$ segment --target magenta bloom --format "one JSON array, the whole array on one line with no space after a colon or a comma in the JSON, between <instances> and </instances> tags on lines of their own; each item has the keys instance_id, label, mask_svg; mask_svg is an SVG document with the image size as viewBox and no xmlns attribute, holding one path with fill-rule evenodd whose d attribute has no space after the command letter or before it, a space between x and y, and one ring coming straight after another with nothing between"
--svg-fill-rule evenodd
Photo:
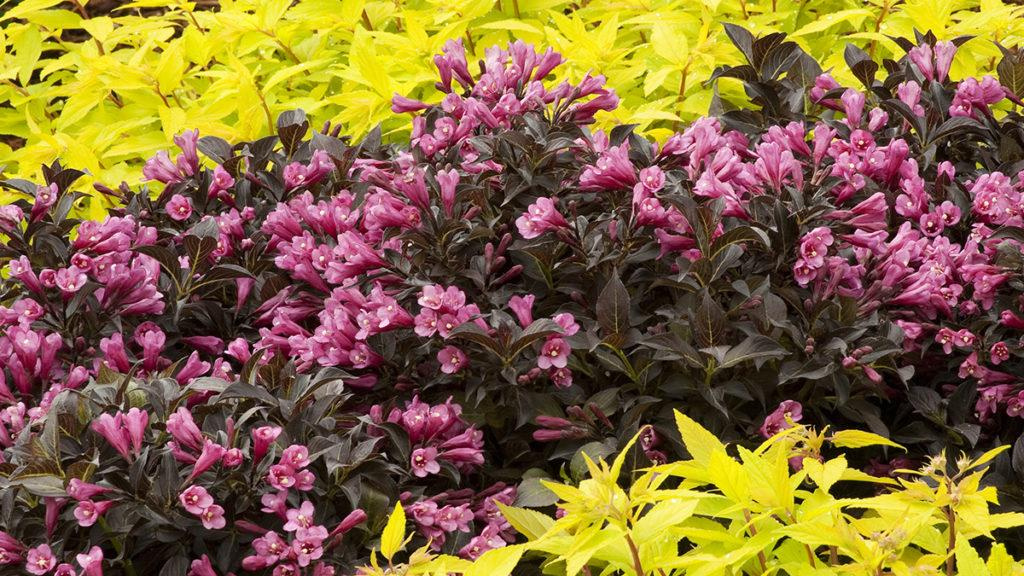
<instances>
[{"instance_id":1,"label":"magenta bloom","mask_svg":"<svg viewBox=\"0 0 1024 576\"><path fill-rule=\"evenodd\" d=\"M560 229L568 227L568 223L555 207L556 198L545 198L541 197L528 207L527 211L516 220L516 225L521 235L527 239L533 239L548 231Z\"/></svg>"},{"instance_id":2,"label":"magenta bloom","mask_svg":"<svg viewBox=\"0 0 1024 576\"><path fill-rule=\"evenodd\" d=\"M791 427L790 421L795 422L799 422L802 417L802 405L798 402L790 400L786 400L779 404L777 409L767 416L760 430L760 434L766 438L770 438L782 430Z\"/></svg>"},{"instance_id":3,"label":"magenta bloom","mask_svg":"<svg viewBox=\"0 0 1024 576\"><path fill-rule=\"evenodd\" d=\"M537 360L537 366L542 369L557 368L566 368L571 348L565 340L559 337L550 337L542 347Z\"/></svg>"},{"instance_id":4,"label":"magenta bloom","mask_svg":"<svg viewBox=\"0 0 1024 576\"><path fill-rule=\"evenodd\" d=\"M535 295L531 294L523 296L513 296L509 299L508 306L514 313L521 326L525 328L533 322L532 308L535 300Z\"/></svg>"},{"instance_id":5,"label":"magenta bloom","mask_svg":"<svg viewBox=\"0 0 1024 576\"><path fill-rule=\"evenodd\" d=\"M224 517L224 510L220 505L213 504L202 511L199 515L199 517L204 527L211 530L224 528L226 524L226 521Z\"/></svg>"},{"instance_id":6,"label":"magenta bloom","mask_svg":"<svg viewBox=\"0 0 1024 576\"><path fill-rule=\"evenodd\" d=\"M468 363L468 358L459 348L449 345L438 352L437 359L440 363L442 372L449 374L454 374L462 370Z\"/></svg>"},{"instance_id":7,"label":"magenta bloom","mask_svg":"<svg viewBox=\"0 0 1024 576\"><path fill-rule=\"evenodd\" d=\"M252 431L253 443L253 460L255 464L258 464L266 454L270 446L282 432L282 428L275 426L266 425L257 428Z\"/></svg>"},{"instance_id":8,"label":"magenta bloom","mask_svg":"<svg viewBox=\"0 0 1024 576\"><path fill-rule=\"evenodd\" d=\"M990 361L993 365L997 365L1009 359L1010 355L1009 350L1005 342L1000 341L992 345L990 349Z\"/></svg>"},{"instance_id":9,"label":"magenta bloom","mask_svg":"<svg viewBox=\"0 0 1024 576\"><path fill-rule=\"evenodd\" d=\"M18 563L22 561L23 555L25 548L18 540L14 538L4 531L0 530L0 566L10 564Z\"/></svg>"},{"instance_id":10,"label":"magenta bloom","mask_svg":"<svg viewBox=\"0 0 1024 576\"><path fill-rule=\"evenodd\" d=\"M280 463L285 464L297 470L307 467L310 464L308 448L303 445L290 445L281 453Z\"/></svg>"},{"instance_id":11,"label":"magenta bloom","mask_svg":"<svg viewBox=\"0 0 1024 576\"><path fill-rule=\"evenodd\" d=\"M413 451L411 458L412 471L415 476L422 478L432 474L436 474L440 472L440 465L437 460L438 453L436 448L430 447L425 448L419 448Z\"/></svg>"},{"instance_id":12,"label":"magenta bloom","mask_svg":"<svg viewBox=\"0 0 1024 576\"><path fill-rule=\"evenodd\" d=\"M192 485L185 489L179 496L179 500L187 511L195 515L200 515L203 511L214 503L213 497L207 491L204 487Z\"/></svg>"},{"instance_id":13,"label":"magenta bloom","mask_svg":"<svg viewBox=\"0 0 1024 576\"><path fill-rule=\"evenodd\" d=\"M127 460L131 461L132 453L136 456L140 453L146 426L148 422L148 413L133 407L128 413L102 414L92 424L92 429L103 437Z\"/></svg>"},{"instance_id":14,"label":"magenta bloom","mask_svg":"<svg viewBox=\"0 0 1024 576\"><path fill-rule=\"evenodd\" d=\"M190 569L187 576L217 576L217 575L208 556L205 554L200 558L193 561L190 566Z\"/></svg>"},{"instance_id":15,"label":"magenta bloom","mask_svg":"<svg viewBox=\"0 0 1024 576\"><path fill-rule=\"evenodd\" d=\"M74 511L74 515L78 522L79 526L84 527L92 526L109 509L116 503L110 501L94 502L90 500L84 500L79 502Z\"/></svg>"},{"instance_id":16,"label":"magenta bloom","mask_svg":"<svg viewBox=\"0 0 1024 576\"><path fill-rule=\"evenodd\" d=\"M298 509L291 509L286 512L287 522L284 526L284 531L293 532L302 528L308 528L313 525L313 519L315 511L313 504L309 501L304 501Z\"/></svg>"},{"instance_id":17,"label":"magenta bloom","mask_svg":"<svg viewBox=\"0 0 1024 576\"><path fill-rule=\"evenodd\" d=\"M288 465L278 464L270 467L268 474L267 480L275 489L282 490L287 490L295 486L297 482L296 475L296 471Z\"/></svg>"},{"instance_id":18,"label":"magenta bloom","mask_svg":"<svg viewBox=\"0 0 1024 576\"><path fill-rule=\"evenodd\" d=\"M190 481L200 475L222 459L226 450L223 446L206 438L202 451L196 461L192 472L186 481Z\"/></svg>"},{"instance_id":19,"label":"magenta bloom","mask_svg":"<svg viewBox=\"0 0 1024 576\"><path fill-rule=\"evenodd\" d=\"M56 560L49 546L45 544L42 544L29 550L26 559L25 569L30 573L39 576L46 574L52 570L56 565Z\"/></svg>"},{"instance_id":20,"label":"magenta bloom","mask_svg":"<svg viewBox=\"0 0 1024 576\"><path fill-rule=\"evenodd\" d=\"M191 216L193 208L190 200L179 194L174 194L167 203L166 208L169 217L177 221L183 221L187 219Z\"/></svg>"},{"instance_id":21,"label":"magenta bloom","mask_svg":"<svg viewBox=\"0 0 1024 576\"><path fill-rule=\"evenodd\" d=\"M83 576L102 576L102 564L104 557L102 549L98 546L94 546L86 553L76 555L76 560L83 570Z\"/></svg>"},{"instance_id":22,"label":"magenta bloom","mask_svg":"<svg viewBox=\"0 0 1024 576\"><path fill-rule=\"evenodd\" d=\"M87 274L78 270L67 268L61 268L56 272L55 281L56 285L63 294L65 298L69 298L84 286L87 280Z\"/></svg>"}]
</instances>

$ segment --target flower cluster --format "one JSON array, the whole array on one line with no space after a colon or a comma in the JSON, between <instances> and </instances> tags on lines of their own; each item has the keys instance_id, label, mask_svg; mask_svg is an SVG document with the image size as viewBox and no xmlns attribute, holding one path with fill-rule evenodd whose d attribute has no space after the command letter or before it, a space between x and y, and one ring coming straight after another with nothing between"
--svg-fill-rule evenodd
<instances>
[{"instance_id":1,"label":"flower cluster","mask_svg":"<svg viewBox=\"0 0 1024 576\"><path fill-rule=\"evenodd\" d=\"M393 408L385 419L382 406L376 405L369 410L370 417L377 423L387 422L399 425L405 432L413 447L409 465L409 470L413 476L420 478L440 473L442 462L446 462L463 472L469 472L484 463L482 432L470 425L461 417L462 407L452 403L450 398L444 403L431 406L414 397L404 409Z\"/></svg>"},{"instance_id":2,"label":"flower cluster","mask_svg":"<svg viewBox=\"0 0 1024 576\"><path fill-rule=\"evenodd\" d=\"M538 474L578 476L582 456L609 450L640 430L641 464L667 462L678 447L663 441L674 408L685 408L736 442L775 434L812 414L847 428L864 423L929 447L952 438L983 448L1000 439L1000 423L1023 416L1021 263L1024 186L1010 159L1017 119L997 120L992 111L1003 105L990 80L949 82L950 45L919 46L868 93L844 88L828 75L774 99L763 114L703 118L657 144L625 129L590 132L585 125L616 101L599 76L550 86L546 79L562 58L518 43L488 51L479 74L471 74L461 43L452 41L438 57L440 102L433 104L395 97L394 110L413 114L413 136L406 145L383 145L375 133L356 145L325 130L307 139L308 122L300 112L282 116L278 138L237 145L189 132L177 138L178 159L159 153L146 168L162 191L98 188L124 201L100 222L66 220L75 172L54 164L44 186L25 187L28 198L0 211L5 267L0 314L0 464L13 489L31 494L14 505L28 521L0 538L0 562L56 571L60 558L100 545L104 561L115 570L160 573L171 540L199 576L243 570L322 576L355 567L373 538L360 525L380 526L382 501L405 503L424 542L471 559L514 540L497 506L517 498L508 475L539 467ZM936 408L948 394L976 411ZM216 546L252 548L243 561ZM950 102L973 113L950 123ZM784 91L795 77L771 85Z\"/></svg>"}]
</instances>

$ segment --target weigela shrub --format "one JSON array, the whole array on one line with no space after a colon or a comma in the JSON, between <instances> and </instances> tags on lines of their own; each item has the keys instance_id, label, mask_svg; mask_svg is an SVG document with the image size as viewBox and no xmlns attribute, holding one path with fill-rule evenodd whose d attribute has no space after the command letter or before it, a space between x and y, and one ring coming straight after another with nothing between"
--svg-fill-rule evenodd
<instances>
[{"instance_id":1,"label":"weigela shrub","mask_svg":"<svg viewBox=\"0 0 1024 576\"><path fill-rule=\"evenodd\" d=\"M773 435L788 420L827 422L837 429L863 426L910 447L908 457L878 452L850 465L886 476L946 447L971 453L1017 439L1021 316L1020 185L1014 167L1024 154L1020 115L993 116L990 108L1018 98L993 78L952 81L947 68L956 46L925 36L881 77L867 54L849 48L850 66L871 90L844 88L828 76L807 77L808 58L778 34L755 39L740 28L727 29L751 63L717 73L742 80L760 106L700 120L658 145L620 126L607 133L586 128L618 101L598 75L574 83L547 81L562 57L519 42L491 50L475 74L459 41L437 55L438 93L430 102L395 97L394 110L414 113L409 145L382 145L377 132L353 146L328 126L313 134L303 113L281 115L276 136L234 144L189 130L177 137L178 152L156 154L143 169L162 191L102 188L124 204L102 222L69 219L78 171L52 164L42 185L11 179L3 184L35 198L3 207L3 361L4 549L15 571L32 557L41 571L84 553L131 572L230 570L324 573L354 566L395 502L402 503L419 538L439 551L474 558L515 538L498 505L543 506L556 503L541 478L581 479L588 459L610 454L647 424L633 467L659 463L686 450L671 434L674 408L689 412L725 439ZM1010 458L1003 457L992 478L1016 498ZM75 480L106 490L79 498Z\"/></svg>"},{"instance_id":2,"label":"weigela shrub","mask_svg":"<svg viewBox=\"0 0 1024 576\"><path fill-rule=\"evenodd\" d=\"M449 39L464 38L472 63L485 56L485 48L517 38L554 47L569 59L558 75L578 81L588 70L606 76L623 98L622 107L601 117L604 127L633 122L662 140L680 125L707 113L714 91L703 83L717 66L743 60L718 23L739 21L764 32L788 32L826 68L836 68L841 80L852 80L835 47L840 38L855 42L880 58L903 53L892 37L911 37L915 29L934 30L944 40L971 33L981 36L953 63L958 78L991 73L1001 55L996 46L982 39L995 39L1012 48L1024 37L1023 9L1010 0L898 1L821 0L798 2L759 0L621 2L617 0L522 2L443 2L378 0L339 2L319 0L238 0L196 3L143 0L72 5L54 0L38 0L4 7L0 40L4 56L0 100L0 161L12 176L39 180L38 166L58 158L108 184L137 181L144 161L179 133L189 128L234 141L255 139L272 131L277 115L298 107L343 127L344 133L360 137L382 122L385 133L408 134L408 123L388 111L393 93L422 97L433 90L433 57ZM97 195L80 213L101 220L112 199ZM746 101L740 85L726 82L718 91L736 101Z\"/></svg>"},{"instance_id":3,"label":"weigela shrub","mask_svg":"<svg viewBox=\"0 0 1024 576\"><path fill-rule=\"evenodd\" d=\"M650 432L643 429L611 463L586 461L590 476L576 486L544 482L559 498L554 518L531 509L501 506L502 513L528 541L489 552L471 563L421 550L395 557L403 543L390 521L382 534L380 550L388 566L383 567L374 550L371 563L357 574L385 576L391 574L505 574L541 559L548 573L636 575L729 574L907 574L986 575L1022 573L1024 564L1015 561L1002 544L991 545L986 563L976 548L985 549L999 529L1024 524L1024 513L991 513L996 496L993 486L982 488L985 467L1005 446L974 459L963 457L952 463L940 454L918 469L900 469L898 478L879 478L848 467L847 457L836 450L879 445L898 447L882 437L855 430L817 432L785 418L777 433L753 450L737 446L738 457L698 423L677 412L677 428L693 459L655 466L631 476L624 487L619 482L631 446ZM838 498L832 492L849 493L857 485L876 488L880 494ZM392 519L405 514L399 506Z\"/></svg>"}]
</instances>

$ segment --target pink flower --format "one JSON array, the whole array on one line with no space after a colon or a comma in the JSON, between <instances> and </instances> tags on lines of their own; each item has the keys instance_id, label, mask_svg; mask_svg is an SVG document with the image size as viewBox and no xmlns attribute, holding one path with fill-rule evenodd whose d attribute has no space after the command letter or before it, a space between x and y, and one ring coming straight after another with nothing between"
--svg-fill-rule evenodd
<instances>
[{"instance_id":1,"label":"pink flower","mask_svg":"<svg viewBox=\"0 0 1024 576\"><path fill-rule=\"evenodd\" d=\"M204 527L211 530L224 528L226 521L224 517L224 510L220 505L213 504L202 511L199 515L199 517Z\"/></svg>"},{"instance_id":2,"label":"pink flower","mask_svg":"<svg viewBox=\"0 0 1024 576\"><path fill-rule=\"evenodd\" d=\"M563 330L563 336L573 336L578 332L580 327L571 313L559 313L552 317L553 321Z\"/></svg>"},{"instance_id":3,"label":"pink flower","mask_svg":"<svg viewBox=\"0 0 1024 576\"><path fill-rule=\"evenodd\" d=\"M302 445L291 445L283 451L279 463L287 465L294 469L298 470L306 467L310 464L308 447Z\"/></svg>"},{"instance_id":4,"label":"pink flower","mask_svg":"<svg viewBox=\"0 0 1024 576\"><path fill-rule=\"evenodd\" d=\"M74 511L74 515L78 522L79 526L84 527L92 526L109 509L116 503L110 501L94 502L90 500L83 500L79 502Z\"/></svg>"},{"instance_id":5,"label":"pink flower","mask_svg":"<svg viewBox=\"0 0 1024 576\"><path fill-rule=\"evenodd\" d=\"M957 334L947 327L942 327L937 333L934 340L941 345L945 354L951 354L954 346L954 341Z\"/></svg>"},{"instance_id":6,"label":"pink flower","mask_svg":"<svg viewBox=\"0 0 1024 576\"><path fill-rule=\"evenodd\" d=\"M87 280L87 275L82 271L67 268L63 268L56 271L55 281L57 286L67 299L83 287Z\"/></svg>"},{"instance_id":7,"label":"pink flower","mask_svg":"<svg viewBox=\"0 0 1024 576\"><path fill-rule=\"evenodd\" d=\"M54 571L52 576L78 576L74 566L68 563L63 563L58 565Z\"/></svg>"},{"instance_id":8,"label":"pink flower","mask_svg":"<svg viewBox=\"0 0 1024 576\"><path fill-rule=\"evenodd\" d=\"M107 414L101 414L92 424L92 429L106 439L125 459L130 461L133 453L136 457L140 453L143 439L149 416L147 412L142 411L137 408L132 408L126 413L119 412L113 415Z\"/></svg>"},{"instance_id":9,"label":"pink flower","mask_svg":"<svg viewBox=\"0 0 1024 576\"><path fill-rule=\"evenodd\" d=\"M195 515L200 515L203 511L214 503L213 497L207 491L204 487L192 485L185 489L179 496L179 500L187 511Z\"/></svg>"},{"instance_id":10,"label":"pink flower","mask_svg":"<svg viewBox=\"0 0 1024 576\"><path fill-rule=\"evenodd\" d=\"M528 207L527 211L516 220L516 225L521 235L527 239L533 239L548 231L567 228L568 223L555 207L556 198L547 198L541 197Z\"/></svg>"},{"instance_id":11,"label":"pink flower","mask_svg":"<svg viewBox=\"0 0 1024 576\"><path fill-rule=\"evenodd\" d=\"M296 476L296 471L288 465L277 464L270 467L267 478L268 482L276 489L281 490L287 490L295 486L297 481Z\"/></svg>"},{"instance_id":12,"label":"pink flower","mask_svg":"<svg viewBox=\"0 0 1024 576\"><path fill-rule=\"evenodd\" d=\"M97 495L100 495L110 491L110 489L94 484L84 482L77 478L72 478L69 483L66 491L68 495L76 500L87 500Z\"/></svg>"},{"instance_id":13,"label":"pink flower","mask_svg":"<svg viewBox=\"0 0 1024 576\"><path fill-rule=\"evenodd\" d=\"M301 528L308 528L313 525L313 519L315 511L313 504L309 501L304 501L298 509L292 509L287 511L287 522L284 526L284 531L293 532Z\"/></svg>"},{"instance_id":14,"label":"pink flower","mask_svg":"<svg viewBox=\"0 0 1024 576\"><path fill-rule=\"evenodd\" d=\"M956 45L948 41L939 41L934 45L935 65L935 78L939 83L944 82L948 76L952 61L957 50Z\"/></svg>"},{"instance_id":15,"label":"pink flower","mask_svg":"<svg viewBox=\"0 0 1024 576\"><path fill-rule=\"evenodd\" d=\"M525 328L533 322L532 309L535 299L535 295L529 294L524 296L513 296L509 299L508 306L514 313L521 326Z\"/></svg>"},{"instance_id":16,"label":"pink flower","mask_svg":"<svg viewBox=\"0 0 1024 576\"><path fill-rule=\"evenodd\" d=\"M200 558L193 561L190 566L190 569L187 576L217 576L217 575L208 556L204 553Z\"/></svg>"},{"instance_id":17,"label":"pink flower","mask_svg":"<svg viewBox=\"0 0 1024 576\"><path fill-rule=\"evenodd\" d=\"M994 343L990 349L990 361L993 365L997 365L1009 359L1010 355L1009 350L1004 341Z\"/></svg>"},{"instance_id":18,"label":"pink flower","mask_svg":"<svg viewBox=\"0 0 1024 576\"><path fill-rule=\"evenodd\" d=\"M413 451L411 458L412 471L415 476L422 478L432 474L436 474L440 472L440 465L437 461L438 449L431 447L419 448Z\"/></svg>"},{"instance_id":19,"label":"pink flower","mask_svg":"<svg viewBox=\"0 0 1024 576\"><path fill-rule=\"evenodd\" d=\"M364 522L368 516L364 510L357 508L348 514L331 532L329 536L331 538L345 533L351 530L356 526Z\"/></svg>"},{"instance_id":20,"label":"pink flower","mask_svg":"<svg viewBox=\"0 0 1024 576\"><path fill-rule=\"evenodd\" d=\"M191 216L193 208L190 200L184 196L175 193L167 203L166 208L169 217L176 221L183 221L187 219Z\"/></svg>"},{"instance_id":21,"label":"pink flower","mask_svg":"<svg viewBox=\"0 0 1024 576\"><path fill-rule=\"evenodd\" d=\"M908 52L908 57L911 61L928 81L933 81L935 77L932 46L927 44L923 44L915 47Z\"/></svg>"},{"instance_id":22,"label":"pink flower","mask_svg":"<svg viewBox=\"0 0 1024 576\"><path fill-rule=\"evenodd\" d=\"M567 388L571 386L573 381L572 372L569 368L563 367L561 368L554 368L549 370L549 377L556 387L561 388Z\"/></svg>"},{"instance_id":23,"label":"pink flower","mask_svg":"<svg viewBox=\"0 0 1024 576\"><path fill-rule=\"evenodd\" d=\"M223 446L206 438L202 451L196 461L193 470L186 481L190 481L197 477L217 463L220 462L226 450Z\"/></svg>"},{"instance_id":24,"label":"pink flower","mask_svg":"<svg viewBox=\"0 0 1024 576\"><path fill-rule=\"evenodd\" d=\"M98 546L93 546L86 554L76 554L76 562L83 568L83 576L102 576L102 564L104 557L102 549Z\"/></svg>"},{"instance_id":25,"label":"pink flower","mask_svg":"<svg viewBox=\"0 0 1024 576\"><path fill-rule=\"evenodd\" d=\"M0 530L0 566L22 562L23 554L25 547L17 540L4 531Z\"/></svg>"},{"instance_id":26,"label":"pink flower","mask_svg":"<svg viewBox=\"0 0 1024 576\"><path fill-rule=\"evenodd\" d=\"M770 438L782 430L791 427L790 422L799 422L802 417L802 405L798 402L790 400L786 400L779 404L777 409L767 416L762 426L759 431L762 436L766 438Z\"/></svg>"},{"instance_id":27,"label":"pink flower","mask_svg":"<svg viewBox=\"0 0 1024 576\"><path fill-rule=\"evenodd\" d=\"M34 548L29 549L26 560L25 568L30 573L39 576L46 574L52 570L56 564L56 560L49 546L44 543Z\"/></svg>"},{"instance_id":28,"label":"pink flower","mask_svg":"<svg viewBox=\"0 0 1024 576\"><path fill-rule=\"evenodd\" d=\"M253 443L253 458L254 464L258 464L266 454L270 445L278 438L282 431L281 427L267 425L256 428L252 431Z\"/></svg>"},{"instance_id":29,"label":"pink flower","mask_svg":"<svg viewBox=\"0 0 1024 576\"><path fill-rule=\"evenodd\" d=\"M458 530L464 532L470 532L470 528L469 524L473 519L473 514L469 508L469 503L457 506L446 506L437 511L436 518L436 524L443 530L447 532L452 532Z\"/></svg>"},{"instance_id":30,"label":"pink flower","mask_svg":"<svg viewBox=\"0 0 1024 576\"><path fill-rule=\"evenodd\" d=\"M225 452L222 461L222 465L227 468L235 468L241 465L244 461L244 454L239 448L231 448Z\"/></svg>"},{"instance_id":31,"label":"pink flower","mask_svg":"<svg viewBox=\"0 0 1024 576\"><path fill-rule=\"evenodd\" d=\"M213 198L222 192L228 190L235 185L235 180L223 166L219 165L215 167L208 190L209 197Z\"/></svg>"},{"instance_id":32,"label":"pink flower","mask_svg":"<svg viewBox=\"0 0 1024 576\"><path fill-rule=\"evenodd\" d=\"M468 363L468 358L459 348L449 345L438 352L437 359L440 363L442 372L449 374L454 374L462 370Z\"/></svg>"},{"instance_id":33,"label":"pink flower","mask_svg":"<svg viewBox=\"0 0 1024 576\"><path fill-rule=\"evenodd\" d=\"M452 218L456 197L456 188L459 182L460 178L458 171L454 169L446 171L438 171L436 176L440 190L440 196L446 216Z\"/></svg>"},{"instance_id":34,"label":"pink flower","mask_svg":"<svg viewBox=\"0 0 1024 576\"><path fill-rule=\"evenodd\" d=\"M549 337L542 347L537 360L537 366L542 369L557 368L566 368L568 359L571 349L567 343L561 337Z\"/></svg>"},{"instance_id":35,"label":"pink flower","mask_svg":"<svg viewBox=\"0 0 1024 576\"><path fill-rule=\"evenodd\" d=\"M423 102L405 97L397 93L395 93L392 99L391 109L395 114L415 112L427 109L429 105Z\"/></svg>"},{"instance_id":36,"label":"pink flower","mask_svg":"<svg viewBox=\"0 0 1024 576\"><path fill-rule=\"evenodd\" d=\"M184 446L197 451L201 449L205 442L204 438L191 413L186 407L180 407L166 419L166 429L180 446Z\"/></svg>"}]
</instances>

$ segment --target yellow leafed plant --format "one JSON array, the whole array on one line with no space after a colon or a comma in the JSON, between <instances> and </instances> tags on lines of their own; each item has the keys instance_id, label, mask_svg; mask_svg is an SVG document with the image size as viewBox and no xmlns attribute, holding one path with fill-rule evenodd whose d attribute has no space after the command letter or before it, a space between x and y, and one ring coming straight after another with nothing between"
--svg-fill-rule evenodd
<instances>
[{"instance_id":1,"label":"yellow leafed plant","mask_svg":"<svg viewBox=\"0 0 1024 576\"><path fill-rule=\"evenodd\" d=\"M1024 32L1024 8L998 0L645 0L596 0L588 2L557 0L296 0L225 0L212 4L180 0L141 0L125 3L110 13L99 13L89 2L64 3L53 0L0 1L0 43L4 47L0 86L0 164L6 164L5 176L39 180L39 166L60 157L65 164L86 168L94 180L114 186L123 180L137 184L145 159L170 143L171 136L189 128L230 140L252 139L268 132L280 112L301 107L313 117L341 125L343 133L359 137L381 123L386 137L398 136L409 124L389 111L391 95L430 96L435 75L431 59L449 39L460 39L472 55L483 58L486 48L518 38L562 52L568 63L561 73L577 80L588 71L605 75L623 100L617 111L598 118L599 124L637 123L640 131L663 138L675 127L708 111L713 91L704 83L716 67L740 63L740 56L725 34L720 22L737 22L757 33L784 31L844 80L841 44L853 41L881 58L903 54L890 36L912 36L914 29L933 30L941 40L969 33L980 36L957 54L952 76L958 77L992 71L1000 54L992 39L1013 47ZM721 82L724 98L744 98L738 82ZM91 213L100 214L102 206L95 202Z\"/></svg>"},{"instance_id":2,"label":"yellow leafed plant","mask_svg":"<svg viewBox=\"0 0 1024 576\"><path fill-rule=\"evenodd\" d=\"M549 574L648 576L860 575L877 576L932 574L971 576L1007 576L1024 574L1024 565L1013 559L1002 544L991 544L986 560L974 546L995 537L999 529L1024 525L1024 513L993 513L989 507L998 503L994 488L981 487L986 465L1004 449L993 450L975 459L963 457L952 463L940 454L918 470L899 470L896 478L877 478L850 467L840 450L881 445L901 449L889 440L868 432L817 430L793 424L754 450L728 447L686 415L676 412L676 423L691 459L652 467L622 484L621 470L636 436L610 464L585 458L590 476L575 486L545 481L544 486L556 495L561 513L557 519L530 508L500 507L509 522L528 542L490 551L473 563L419 549L404 563L394 563L389 555L386 568L376 563L363 569L365 574L379 576L406 574L467 574L508 575L519 562L539 563ZM839 491L849 495L851 483L867 487L866 497L836 497L835 485L847 486Z\"/></svg>"}]
</instances>

